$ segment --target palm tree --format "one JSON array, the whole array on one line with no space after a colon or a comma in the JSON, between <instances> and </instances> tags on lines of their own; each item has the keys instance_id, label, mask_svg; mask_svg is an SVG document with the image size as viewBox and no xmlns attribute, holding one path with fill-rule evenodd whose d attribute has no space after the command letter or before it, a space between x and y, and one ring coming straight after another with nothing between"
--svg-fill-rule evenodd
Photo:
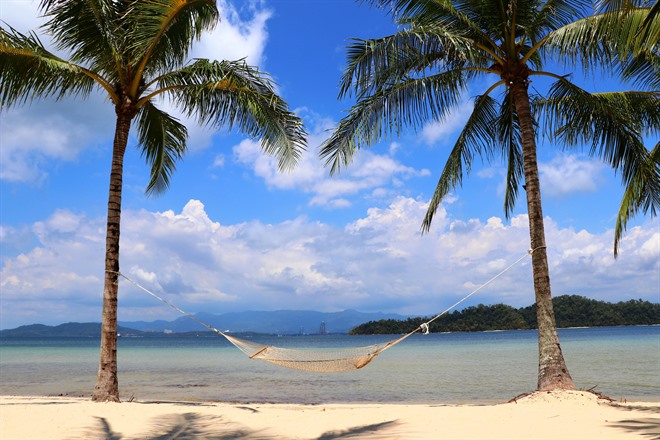
<instances>
[{"instance_id":1,"label":"palm tree","mask_svg":"<svg viewBox=\"0 0 660 440\"><path fill-rule=\"evenodd\" d=\"M600 136L591 151L622 172L625 183L639 182L625 208L626 219L645 204L637 199L657 187L657 168L641 141L643 123L658 117L645 117L642 122L633 120L639 111L628 114L624 111L634 101L648 109L658 105L658 92L619 97L619 102L627 102L626 108L618 108L612 100L593 108L599 99L570 82L570 77L542 69L546 53L563 53L575 49L589 68L601 60L633 62L622 45L597 43L591 48L580 36L603 39L609 35L604 26L597 27L598 32L588 33L587 22L566 31L565 40L576 44L569 47L553 36L564 27L586 17L591 3L583 0L372 0L372 4L385 8L397 19L399 30L393 35L377 39L356 40L348 47L348 63L340 84L340 97L353 95L357 101L319 152L334 174L350 162L357 151L386 136L399 135L407 127L418 128L428 121L440 120L459 104L471 80L487 76L494 78L491 86L474 99L474 108L448 157L422 224L422 232L428 232L435 213L444 197L462 182L464 172L469 173L476 155L490 161L502 157L507 163L506 189L504 207L507 218L512 213L521 183L526 192L538 329L539 355L538 390L574 389L574 383L566 366L558 338L552 304L536 150L536 137L539 124L538 110L556 111L572 99L580 104L583 112L572 120L562 117L551 118L548 129L551 135L568 143L583 139L591 129ZM551 98L534 106L528 89L532 76L544 76L556 81ZM591 119L584 130L568 125L582 123L589 113L610 125L604 127ZM650 63L638 56L641 67L630 75L647 73ZM633 9L630 16L644 16L649 10ZM623 129L610 131L614 121L623 122ZM606 143L608 136L616 136L617 143ZM494 96L496 89L502 89L499 102ZM606 20L607 15L593 18L598 23ZM649 36L642 44L654 44ZM658 131L657 119L651 129Z\"/></svg>"},{"instance_id":2,"label":"palm tree","mask_svg":"<svg viewBox=\"0 0 660 440\"><path fill-rule=\"evenodd\" d=\"M200 123L215 127L237 127L243 134L260 139L264 151L277 157L282 171L293 166L304 149L305 133L300 120L274 91L274 86L267 75L241 61L186 60L192 44L217 23L219 16L215 0L42 0L40 6L48 21L43 27L60 49L70 51L70 59L63 59L46 49L35 33L25 35L10 27L0 29L0 108L6 108L36 97L88 96L95 88L106 94L116 111L116 130L113 144L108 206L100 361L97 381L93 396L94 401L119 401L117 370L117 305L123 161L132 122L136 124L138 147L151 169L146 194L158 194L168 187L177 162L186 152L187 128L156 105L156 99L166 96L190 117L196 117Z\"/></svg>"}]
</instances>

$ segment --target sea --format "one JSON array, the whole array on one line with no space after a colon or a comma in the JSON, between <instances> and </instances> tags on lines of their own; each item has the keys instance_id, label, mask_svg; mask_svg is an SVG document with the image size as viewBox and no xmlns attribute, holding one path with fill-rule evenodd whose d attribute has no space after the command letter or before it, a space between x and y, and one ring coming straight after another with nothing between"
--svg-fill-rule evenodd
<instances>
[{"instance_id":1,"label":"sea","mask_svg":"<svg viewBox=\"0 0 660 440\"><path fill-rule=\"evenodd\" d=\"M121 337L118 341L118 360L120 395L122 400L155 401L204 401L319 404L326 403L406 403L442 404L465 403L481 404L504 402L536 388L538 364L536 330L414 335L380 354L375 360L360 370L337 373L310 373L286 369L263 361L249 358L219 335L166 335L150 337ZM589 389L620 401L660 401L660 326L632 326L626 327L574 328L559 330L560 340L567 365L578 389ZM0 342L0 395L91 396L95 384L99 354L99 340L95 338L2 338ZM251 340L273 346L311 350L322 350L370 345L389 341L397 337L390 335L364 336L332 335L289 336L252 335Z\"/></svg>"}]
</instances>

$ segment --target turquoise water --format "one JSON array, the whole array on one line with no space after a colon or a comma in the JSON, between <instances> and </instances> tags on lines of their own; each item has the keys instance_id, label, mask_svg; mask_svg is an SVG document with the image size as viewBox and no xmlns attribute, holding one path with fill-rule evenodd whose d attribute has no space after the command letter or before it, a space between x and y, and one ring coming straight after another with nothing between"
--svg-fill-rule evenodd
<instances>
[{"instance_id":1,"label":"turquoise water","mask_svg":"<svg viewBox=\"0 0 660 440\"><path fill-rule=\"evenodd\" d=\"M343 402L455 403L500 402L535 389L537 370L537 339L535 331L504 331L497 332L415 335L386 351L365 368L351 372L318 374L289 370L257 360L251 360L219 336L201 337L168 336L149 338L120 338L119 343L119 379L122 399L155 400L214 400L236 402L320 403ZM560 338L568 367L578 388L595 390L616 399L660 401L660 327L655 326L560 329ZM94 386L98 361L98 339L0 339L0 394L89 396ZM388 341L393 336L365 336L329 335L325 336L255 337L259 342L276 346L314 349L368 345Z\"/></svg>"}]
</instances>

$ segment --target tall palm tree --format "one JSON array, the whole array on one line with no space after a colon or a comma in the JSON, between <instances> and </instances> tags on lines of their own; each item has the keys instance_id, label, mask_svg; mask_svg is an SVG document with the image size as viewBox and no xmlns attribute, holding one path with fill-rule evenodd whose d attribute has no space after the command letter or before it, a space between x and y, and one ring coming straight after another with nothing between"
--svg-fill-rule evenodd
<instances>
[{"instance_id":1,"label":"tall palm tree","mask_svg":"<svg viewBox=\"0 0 660 440\"><path fill-rule=\"evenodd\" d=\"M277 157L281 170L293 166L304 149L305 133L300 120L274 91L274 86L268 76L243 61L213 61L202 59L186 62L189 50L202 33L213 28L220 19L215 0L42 0L40 6L48 21L42 28L51 35L58 49L70 51L70 59L63 59L46 49L35 33L25 35L10 27L0 27L0 108L6 108L36 97L88 96L95 88L107 95L116 112L116 130L113 144L108 205L100 360L97 382L93 395L94 401L119 401L117 370L117 305L123 160L132 124L136 124L138 147L151 169L147 194L157 194L168 187L177 162L186 152L187 129L184 125L156 105L157 98L166 96L189 116L197 118L200 123L216 127L237 127L243 134L260 139L264 151Z\"/></svg>"},{"instance_id":2,"label":"tall palm tree","mask_svg":"<svg viewBox=\"0 0 660 440\"><path fill-rule=\"evenodd\" d=\"M539 355L538 390L574 389L575 385L566 366L558 338L552 303L535 141L540 120L536 110L556 111L570 100L580 103L583 117L596 115L609 125L604 127L590 119L584 131L565 124L578 124L586 120L555 117L549 125L550 134L567 142L576 142L592 130L601 136L590 153L601 157L622 173L625 183L641 181L641 189L632 192L632 198L647 194L653 180L653 161L641 141L644 123L633 118L641 112L625 113L634 101L648 109L658 105L658 93L649 93L620 97L627 105L621 108L609 100L597 107L598 99L570 82L569 76L543 69L543 58L549 49L561 53L576 49L589 68L599 60L629 61L622 46L597 43L591 47L580 39L581 33L595 39L608 36L603 26L589 35L587 22L566 32L565 40L576 44L571 47L562 45L560 39L552 39L554 33L589 15L590 1L582 0L370 0L372 4L385 8L396 18L400 29L396 34L377 39L356 40L348 47L348 63L340 84L340 97L355 96L356 102L319 153L334 174L350 163L356 151L386 136L398 135L406 128L418 128L428 121L440 120L460 103L471 79L493 77L491 85L480 95L475 97L473 111L450 153L422 224L422 231L426 233L443 198L460 184L476 156L491 160L502 157L507 163L506 189L504 207L507 218L512 212L521 183L526 192L538 328ZM544 76L556 81L552 97L533 108L528 86L533 76ZM640 208L639 200L630 200L628 214ZM649 11L635 9L631 14L644 15ZM611 137L616 137L617 143L603 143ZM650 67L643 60L641 72ZM622 129L616 129L614 121L622 123ZM498 101L495 90L502 90Z\"/></svg>"}]
</instances>

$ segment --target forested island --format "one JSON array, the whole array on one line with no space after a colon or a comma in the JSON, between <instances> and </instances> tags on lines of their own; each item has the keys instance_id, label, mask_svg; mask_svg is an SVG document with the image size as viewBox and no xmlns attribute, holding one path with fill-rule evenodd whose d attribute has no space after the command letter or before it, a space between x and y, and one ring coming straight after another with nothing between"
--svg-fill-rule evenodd
<instances>
[{"instance_id":1,"label":"forested island","mask_svg":"<svg viewBox=\"0 0 660 440\"><path fill-rule=\"evenodd\" d=\"M577 295L563 295L553 299L556 322L558 327L586 327L660 324L660 304L641 300L631 300L623 302L612 303L590 299ZM488 305L481 304L443 315L430 324L430 332L466 332L496 330L516 330L536 328L536 311L534 305L517 309L504 304ZM412 331L433 317L410 318L403 320L388 319L364 323L351 329L349 334L354 335L387 334L402 334Z\"/></svg>"}]
</instances>

